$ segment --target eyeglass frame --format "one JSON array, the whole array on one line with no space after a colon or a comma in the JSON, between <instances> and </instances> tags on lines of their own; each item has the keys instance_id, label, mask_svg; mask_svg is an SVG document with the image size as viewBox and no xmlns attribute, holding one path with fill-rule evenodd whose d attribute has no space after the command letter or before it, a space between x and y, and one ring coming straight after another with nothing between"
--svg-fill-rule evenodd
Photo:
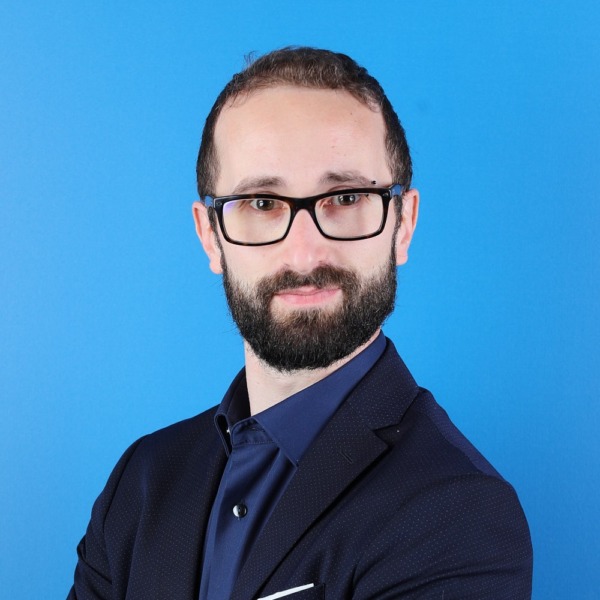
<instances>
[{"instance_id":1,"label":"eyeglass frame","mask_svg":"<svg viewBox=\"0 0 600 600\"><path fill-rule=\"evenodd\" d=\"M339 241L354 241L372 238L381 234L386 225L390 200L394 198L403 196L405 186L395 183L388 188L370 187L354 188L335 190L304 198L299 198L268 194L255 193L223 196L217 197L206 195L204 199L205 205L216 212L223 237L230 243L242 246L263 246L275 244L285 239L289 233L295 217L300 210L307 210L320 234L327 239ZM315 210L316 203L322 199L337 195L353 194L356 193L370 193L379 195L383 203L383 213L380 227L374 232L366 235L347 238L342 238L326 234L320 226ZM253 199L276 200L282 201L290 206L290 216L288 226L283 235L273 241L265 242L241 242L230 238L224 225L223 216L224 205L229 202L243 200L253 200Z\"/></svg>"}]
</instances>

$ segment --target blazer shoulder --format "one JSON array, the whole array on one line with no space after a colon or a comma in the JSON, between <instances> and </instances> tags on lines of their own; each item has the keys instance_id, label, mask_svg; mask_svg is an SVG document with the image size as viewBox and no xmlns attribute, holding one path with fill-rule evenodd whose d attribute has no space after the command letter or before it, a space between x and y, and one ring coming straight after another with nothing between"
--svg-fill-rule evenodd
<instances>
[{"instance_id":1,"label":"blazer shoulder","mask_svg":"<svg viewBox=\"0 0 600 600\"><path fill-rule=\"evenodd\" d=\"M447 413L436 401L430 391L421 387L420 391L408 411L408 419L413 421L413 426L427 438L431 444L431 451L438 456L442 455L449 461L453 461L458 472L455 474L479 473L492 477L503 479L496 469L456 426Z\"/></svg>"},{"instance_id":2,"label":"blazer shoulder","mask_svg":"<svg viewBox=\"0 0 600 600\"><path fill-rule=\"evenodd\" d=\"M85 535L78 547L78 562L75 575L75 584L70 597L85 597L104 598L145 597L150 580L156 587L156 597L169 597L169 591L179 584L193 590L195 585L195 570L208 515L217 487L225 456L213 419L215 409L211 409L197 416L174 424L140 438L127 449L113 470L104 489L94 504L90 521ZM187 567L165 566L169 561L187 565Z\"/></svg>"},{"instance_id":3,"label":"blazer shoulder","mask_svg":"<svg viewBox=\"0 0 600 600\"><path fill-rule=\"evenodd\" d=\"M479 473L502 479L496 470L454 424L446 412L436 401L432 393L418 385L392 343L388 338L385 353L356 389L349 400L354 410L370 429L385 441L393 445L400 444L404 452L413 448L424 460L428 457L448 475L459 475L469 473Z\"/></svg>"},{"instance_id":4,"label":"blazer shoulder","mask_svg":"<svg viewBox=\"0 0 600 600\"><path fill-rule=\"evenodd\" d=\"M148 485L153 481L162 481L161 473L166 477L173 476L187 465L192 456L207 454L203 448L213 445L217 434L214 425L214 416L216 406L193 417L175 423L143 436L132 443L121 456L111 472L104 490L95 503L94 512L103 514L107 513L118 489L131 485Z\"/></svg>"},{"instance_id":5,"label":"blazer shoulder","mask_svg":"<svg viewBox=\"0 0 600 600\"><path fill-rule=\"evenodd\" d=\"M356 505L364 514L368 505L368 530L353 581L357 597L380 597L384 590L398 598L407 593L410 585L422 586L423 596L456 598L477 597L482 589L495 598L526 599L531 595L532 550L528 524L515 490L455 425L430 392L417 386L409 393L411 383L401 363L398 372L405 385L397 395L399 419L372 432L388 445L388 450L374 468ZM389 407L394 390L381 385L379 395L370 398L373 406L382 396ZM455 577L457 567L465 577ZM392 371L397 367L392 363L387 366Z\"/></svg>"},{"instance_id":6,"label":"blazer shoulder","mask_svg":"<svg viewBox=\"0 0 600 600\"><path fill-rule=\"evenodd\" d=\"M216 431L214 423L214 416L218 407L215 406L195 416L172 424L144 436L133 444L136 448L136 454L142 454L148 458L165 452L169 453L187 449L189 446L197 443Z\"/></svg>"}]
</instances>

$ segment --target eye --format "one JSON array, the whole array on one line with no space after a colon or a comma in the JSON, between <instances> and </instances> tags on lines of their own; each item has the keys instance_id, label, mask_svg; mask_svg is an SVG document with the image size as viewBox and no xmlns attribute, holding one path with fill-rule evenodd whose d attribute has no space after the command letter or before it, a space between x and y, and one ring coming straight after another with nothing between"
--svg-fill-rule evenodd
<instances>
[{"instance_id":1,"label":"eye","mask_svg":"<svg viewBox=\"0 0 600 600\"><path fill-rule=\"evenodd\" d=\"M250 206L256 210L260 211L265 212L271 211L278 208L278 202L272 199L256 198L249 202Z\"/></svg>"},{"instance_id":2,"label":"eye","mask_svg":"<svg viewBox=\"0 0 600 600\"><path fill-rule=\"evenodd\" d=\"M342 194L331 197L331 204L335 206L351 206L355 205L360 201L364 194L356 193L345 193L347 194Z\"/></svg>"}]
</instances>

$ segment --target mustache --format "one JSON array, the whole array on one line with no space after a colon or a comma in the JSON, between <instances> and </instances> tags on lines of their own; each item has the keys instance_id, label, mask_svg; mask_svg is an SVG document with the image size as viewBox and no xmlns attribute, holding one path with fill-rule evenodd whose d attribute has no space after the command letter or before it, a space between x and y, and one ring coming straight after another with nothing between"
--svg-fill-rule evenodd
<instances>
[{"instance_id":1,"label":"mustache","mask_svg":"<svg viewBox=\"0 0 600 600\"><path fill-rule=\"evenodd\" d=\"M315 287L319 289L330 287L339 287L344 291L354 288L360 287L359 279L355 272L351 270L327 265L323 265L306 274L301 274L291 270L284 270L274 275L263 278L258 283L257 288L262 299L269 299L275 294L280 291L299 287L308 286Z\"/></svg>"}]
</instances>

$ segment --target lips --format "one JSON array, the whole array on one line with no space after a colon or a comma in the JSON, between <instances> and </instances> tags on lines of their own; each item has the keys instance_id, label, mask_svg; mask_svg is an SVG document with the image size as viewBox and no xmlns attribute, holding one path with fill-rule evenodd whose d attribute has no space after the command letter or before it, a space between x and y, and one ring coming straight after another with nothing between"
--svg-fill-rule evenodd
<instances>
[{"instance_id":1,"label":"lips","mask_svg":"<svg viewBox=\"0 0 600 600\"><path fill-rule=\"evenodd\" d=\"M316 290L335 289L341 288L342 289L350 283L358 279L355 273L347 269L327 265L318 267L308 274L302 274L289 270L284 271L271 276L265 277L259 284L261 294L271 296L281 293L312 293Z\"/></svg>"},{"instance_id":2,"label":"lips","mask_svg":"<svg viewBox=\"0 0 600 600\"><path fill-rule=\"evenodd\" d=\"M325 291L338 289L335 287L304 286L296 287L284 289L276 292L275 291L275 295L285 295L289 294L307 296L317 294Z\"/></svg>"},{"instance_id":3,"label":"lips","mask_svg":"<svg viewBox=\"0 0 600 600\"><path fill-rule=\"evenodd\" d=\"M274 293L272 296L287 304L298 306L316 305L333 299L340 291L340 287L326 287L302 286L295 288L286 288Z\"/></svg>"}]
</instances>

